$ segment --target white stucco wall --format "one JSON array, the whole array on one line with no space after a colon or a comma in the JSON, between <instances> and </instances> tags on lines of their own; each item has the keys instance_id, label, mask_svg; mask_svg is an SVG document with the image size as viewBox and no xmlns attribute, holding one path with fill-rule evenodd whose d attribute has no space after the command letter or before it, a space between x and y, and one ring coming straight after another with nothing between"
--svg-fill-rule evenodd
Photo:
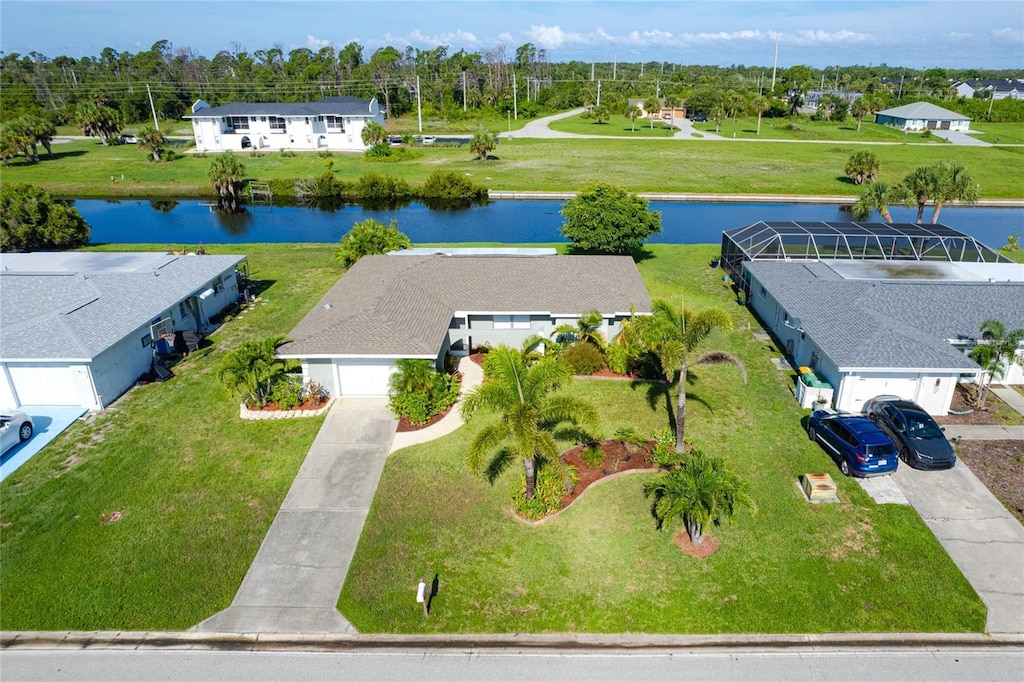
<instances>
[{"instance_id":1,"label":"white stucco wall","mask_svg":"<svg viewBox=\"0 0 1024 682\"><path fill-rule=\"evenodd\" d=\"M298 151L330 150L343 151L362 151L366 148L362 141L362 130L368 121L375 120L383 126L385 117L379 112L373 116L344 116L343 131L328 130L323 116L285 116L285 130L271 129L268 116L249 116L249 129L231 129L225 117L201 118L192 119L196 149L200 151L248 151L252 150L275 151L283 149ZM243 147L243 138L248 138L249 146Z\"/></svg>"}]
</instances>

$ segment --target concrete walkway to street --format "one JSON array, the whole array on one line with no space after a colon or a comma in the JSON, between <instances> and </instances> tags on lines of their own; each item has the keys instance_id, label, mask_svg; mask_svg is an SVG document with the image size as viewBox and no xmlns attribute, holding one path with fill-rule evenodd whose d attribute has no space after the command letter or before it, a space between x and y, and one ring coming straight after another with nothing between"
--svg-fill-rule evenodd
<instances>
[{"instance_id":1,"label":"concrete walkway to street","mask_svg":"<svg viewBox=\"0 0 1024 682\"><path fill-rule=\"evenodd\" d=\"M192 628L202 632L269 633L356 633L355 629L335 608L398 424L384 398L376 399L341 399L333 405L318 433L286 497L230 607Z\"/></svg>"},{"instance_id":2,"label":"concrete walkway to street","mask_svg":"<svg viewBox=\"0 0 1024 682\"><path fill-rule=\"evenodd\" d=\"M452 433L464 423L459 412L459 403L456 403L445 417L430 426L420 430L397 433L392 441L391 452L413 445L430 441ZM467 357L463 357L457 367L462 376L462 383L460 391L460 396L470 392L483 382L483 368Z\"/></svg>"}]
</instances>

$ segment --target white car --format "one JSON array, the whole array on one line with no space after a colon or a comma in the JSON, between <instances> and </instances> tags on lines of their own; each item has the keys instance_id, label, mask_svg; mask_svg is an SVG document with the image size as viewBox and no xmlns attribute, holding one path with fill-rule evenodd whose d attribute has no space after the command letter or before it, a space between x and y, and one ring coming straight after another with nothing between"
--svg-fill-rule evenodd
<instances>
[{"instance_id":1,"label":"white car","mask_svg":"<svg viewBox=\"0 0 1024 682\"><path fill-rule=\"evenodd\" d=\"M0 414L0 454L5 453L14 446L31 438L33 434L34 427L30 416L19 410L2 410Z\"/></svg>"},{"instance_id":2,"label":"white car","mask_svg":"<svg viewBox=\"0 0 1024 682\"><path fill-rule=\"evenodd\" d=\"M434 144L437 140L436 136L431 135L421 136L421 144L426 145L430 145Z\"/></svg>"}]
</instances>

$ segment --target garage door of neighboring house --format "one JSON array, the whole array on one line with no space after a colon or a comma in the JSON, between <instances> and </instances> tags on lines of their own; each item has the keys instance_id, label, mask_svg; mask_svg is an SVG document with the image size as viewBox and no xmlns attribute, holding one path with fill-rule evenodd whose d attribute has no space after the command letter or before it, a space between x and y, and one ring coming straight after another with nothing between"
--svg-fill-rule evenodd
<instances>
[{"instance_id":1,"label":"garage door of neighboring house","mask_svg":"<svg viewBox=\"0 0 1024 682\"><path fill-rule=\"evenodd\" d=\"M347 359L339 362L338 366L341 396L346 397L375 397L386 396L388 391L388 381L393 370L393 360L365 359Z\"/></svg>"},{"instance_id":2,"label":"garage door of neighboring house","mask_svg":"<svg viewBox=\"0 0 1024 682\"><path fill-rule=\"evenodd\" d=\"M843 408L853 411L859 411L866 401L878 395L894 395L911 400L916 400L920 377L916 374L891 374L889 375L868 375L858 377L850 405Z\"/></svg>"},{"instance_id":3,"label":"garage door of neighboring house","mask_svg":"<svg viewBox=\"0 0 1024 682\"><path fill-rule=\"evenodd\" d=\"M32 365L7 365L18 400L21 405L73 405L94 408L96 407L87 368L83 365L69 365L49 363Z\"/></svg>"}]
</instances>

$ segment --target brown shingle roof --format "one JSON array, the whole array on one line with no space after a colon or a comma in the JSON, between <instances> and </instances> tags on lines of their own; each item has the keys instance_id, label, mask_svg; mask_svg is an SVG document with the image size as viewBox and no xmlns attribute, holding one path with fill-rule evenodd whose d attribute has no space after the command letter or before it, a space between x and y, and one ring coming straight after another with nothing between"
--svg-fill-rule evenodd
<instances>
[{"instance_id":1,"label":"brown shingle roof","mask_svg":"<svg viewBox=\"0 0 1024 682\"><path fill-rule=\"evenodd\" d=\"M606 314L650 311L651 300L633 260L624 256L430 256L366 256L354 265L290 333L291 342L279 348L282 355L292 357L353 355L416 356L434 357L440 351L454 312L541 313L576 316L594 308Z\"/></svg>"}]
</instances>

